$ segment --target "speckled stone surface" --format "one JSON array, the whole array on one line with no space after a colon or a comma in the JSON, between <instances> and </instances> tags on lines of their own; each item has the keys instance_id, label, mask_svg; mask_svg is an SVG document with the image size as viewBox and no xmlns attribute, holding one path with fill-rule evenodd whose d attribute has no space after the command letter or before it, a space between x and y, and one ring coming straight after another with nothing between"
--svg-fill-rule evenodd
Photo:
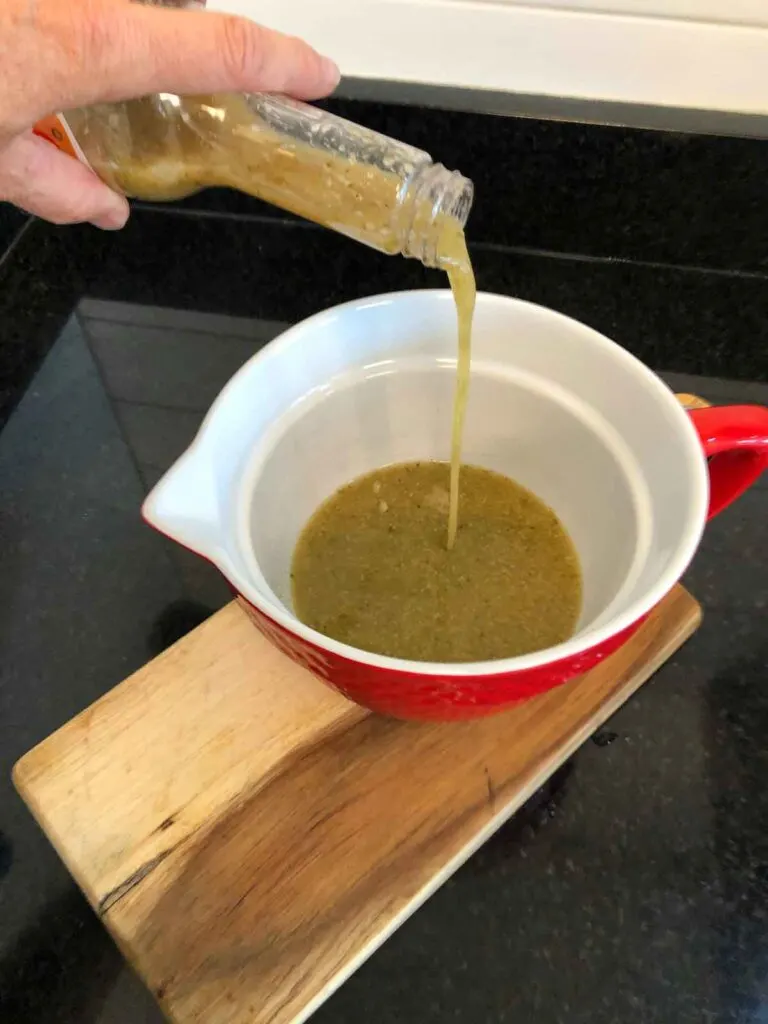
<instances>
[{"instance_id":1,"label":"speckled stone surface","mask_svg":"<svg viewBox=\"0 0 768 1024\"><path fill-rule=\"evenodd\" d=\"M104 932L10 784L10 767L21 754L225 602L228 591L211 567L149 531L137 515L141 498L191 439L211 398L239 364L288 323L344 299L391 289L443 285L440 275L372 253L327 232L268 215L252 202L212 192L173 213L137 209L127 230L116 235L33 224L0 267L0 969L0 1021L21 1024L160 1024L160 1013ZM763 1024L768 1018L768 646L767 480L709 526L686 582L705 604L705 624L692 640L533 801L428 902L316 1015L317 1023L488 1024ZM479 287L549 304L601 329L668 374L671 386L720 401L768 402L765 143L476 118L417 110L343 104L342 111L418 144L474 176L480 188L471 234ZM0 205L0 250L23 220Z\"/></svg>"},{"instance_id":2,"label":"speckled stone surface","mask_svg":"<svg viewBox=\"0 0 768 1024\"><path fill-rule=\"evenodd\" d=\"M100 265L108 238L93 229L60 229L34 221L0 264L0 426L20 398L72 311L94 269Z\"/></svg>"},{"instance_id":3,"label":"speckled stone surface","mask_svg":"<svg viewBox=\"0 0 768 1024\"><path fill-rule=\"evenodd\" d=\"M116 241L98 277L91 282L91 293L110 299L130 295L141 301L161 301L171 293L174 305L195 304L206 310L278 319L285 315L286 304L300 317L342 300L402 288L444 286L443 276L412 261L386 259L324 229L264 221L197 219L139 211L125 237ZM706 272L668 267L654 267L623 261L574 259L555 255L547 256L475 243L471 252L480 289L517 296L561 310L618 340L646 362L683 372L768 380L768 277Z\"/></svg>"},{"instance_id":4,"label":"speckled stone surface","mask_svg":"<svg viewBox=\"0 0 768 1024\"><path fill-rule=\"evenodd\" d=\"M2 259L27 219L26 215L16 208L7 203L0 201L0 260Z\"/></svg>"},{"instance_id":5,"label":"speckled stone surface","mask_svg":"<svg viewBox=\"0 0 768 1024\"><path fill-rule=\"evenodd\" d=\"M138 208L123 233L109 236L87 227L56 229L38 222L26 231L12 258L0 267L0 317L4 326L0 352L0 419L19 397L80 295L267 319L307 316L338 301L404 288L444 286L443 276L412 261L386 258L322 228L268 218L213 216ZM614 337L649 364L683 372L749 380L768 380L768 276L539 253L473 242L472 253L480 289L522 297L560 310Z\"/></svg>"}]
</instances>

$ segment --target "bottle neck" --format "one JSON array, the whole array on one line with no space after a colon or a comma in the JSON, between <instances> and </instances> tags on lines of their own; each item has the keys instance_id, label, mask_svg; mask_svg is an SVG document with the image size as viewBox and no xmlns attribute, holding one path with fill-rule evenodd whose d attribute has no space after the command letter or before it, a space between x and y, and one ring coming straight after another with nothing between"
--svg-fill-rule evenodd
<instances>
[{"instance_id":1,"label":"bottle neck","mask_svg":"<svg viewBox=\"0 0 768 1024\"><path fill-rule=\"evenodd\" d=\"M449 171L441 164L430 163L416 168L400 190L395 229L402 255L417 259L428 267L441 267L452 255L441 251L441 241L447 237L447 228L465 227L472 206L474 191L472 182L456 171Z\"/></svg>"}]
</instances>

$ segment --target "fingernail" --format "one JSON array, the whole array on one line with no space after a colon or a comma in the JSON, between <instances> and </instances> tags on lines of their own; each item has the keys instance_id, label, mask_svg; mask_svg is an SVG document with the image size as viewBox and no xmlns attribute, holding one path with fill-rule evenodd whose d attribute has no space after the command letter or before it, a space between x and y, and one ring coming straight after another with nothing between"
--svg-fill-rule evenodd
<instances>
[{"instance_id":1,"label":"fingernail","mask_svg":"<svg viewBox=\"0 0 768 1024\"><path fill-rule=\"evenodd\" d=\"M103 230L112 231L118 230L124 227L128 219L129 213L129 208L127 202L122 201L112 205L101 214L93 218L92 223L96 226Z\"/></svg>"},{"instance_id":2,"label":"fingernail","mask_svg":"<svg viewBox=\"0 0 768 1024\"><path fill-rule=\"evenodd\" d=\"M331 91L337 87L341 78L341 74L339 69L335 62L328 58L322 58L322 73L328 89Z\"/></svg>"}]
</instances>

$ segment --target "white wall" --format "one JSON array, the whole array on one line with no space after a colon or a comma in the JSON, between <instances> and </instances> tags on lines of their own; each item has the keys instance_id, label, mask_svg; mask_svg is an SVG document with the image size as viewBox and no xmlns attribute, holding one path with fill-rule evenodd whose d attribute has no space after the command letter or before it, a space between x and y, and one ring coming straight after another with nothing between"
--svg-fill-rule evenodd
<instances>
[{"instance_id":1,"label":"white wall","mask_svg":"<svg viewBox=\"0 0 768 1024\"><path fill-rule=\"evenodd\" d=\"M649 17L661 17L759 25L768 25L768 3L764 0L494 0L499 4L510 6L541 6L571 10L578 9L596 12L623 13Z\"/></svg>"},{"instance_id":2,"label":"white wall","mask_svg":"<svg viewBox=\"0 0 768 1024\"><path fill-rule=\"evenodd\" d=\"M362 82L386 83L406 99L408 88L436 87L460 94L474 96L474 105L499 110L499 97L509 97L509 112L537 113L537 102L548 116L572 116L575 102L579 118L659 124L670 127L690 126L677 115L701 111L717 114L727 128L728 115L750 115L747 132L768 135L768 0L529 0L525 4L512 0L211 0L208 7L243 13L271 26L303 36L339 61L345 75ZM659 16L639 15L640 10L661 12ZM719 127L712 119L701 126Z\"/></svg>"}]
</instances>

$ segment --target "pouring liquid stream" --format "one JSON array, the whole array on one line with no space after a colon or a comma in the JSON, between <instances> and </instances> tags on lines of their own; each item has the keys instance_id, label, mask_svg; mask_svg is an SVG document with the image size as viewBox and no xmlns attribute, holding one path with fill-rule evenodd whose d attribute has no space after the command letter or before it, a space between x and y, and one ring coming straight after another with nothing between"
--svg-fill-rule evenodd
<instances>
[{"instance_id":1,"label":"pouring liquid stream","mask_svg":"<svg viewBox=\"0 0 768 1024\"><path fill-rule=\"evenodd\" d=\"M448 225L441 238L438 252L439 264L447 272L457 311L458 341L457 370L451 436L449 508L447 543L448 551L454 547L458 530L459 496L462 444L469 389L471 354L471 335L476 296L476 284L463 230L457 222Z\"/></svg>"}]
</instances>

